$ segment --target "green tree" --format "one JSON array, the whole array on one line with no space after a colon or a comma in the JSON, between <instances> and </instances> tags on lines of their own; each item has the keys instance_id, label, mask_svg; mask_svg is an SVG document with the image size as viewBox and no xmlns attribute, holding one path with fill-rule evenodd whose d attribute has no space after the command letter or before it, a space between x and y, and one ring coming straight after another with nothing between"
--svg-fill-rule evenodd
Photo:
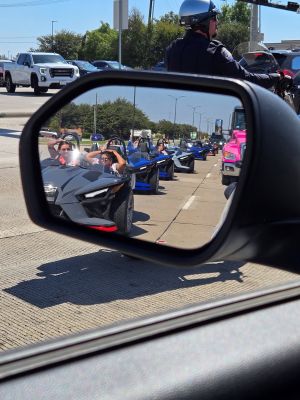
<instances>
[{"instance_id":1,"label":"green tree","mask_svg":"<svg viewBox=\"0 0 300 400\"><path fill-rule=\"evenodd\" d=\"M122 60L123 64L133 67L144 67L146 63L147 65L148 53L147 32L147 28L144 22L143 17L137 9L133 9L129 17L128 22L128 29L123 32L122 39Z\"/></svg>"},{"instance_id":2,"label":"green tree","mask_svg":"<svg viewBox=\"0 0 300 400\"><path fill-rule=\"evenodd\" d=\"M153 26L153 31L151 39L150 48L151 49L148 64L149 66L153 66L158 62L163 60L165 56L165 52L168 45L174 40L184 34L184 29L176 22L173 21L178 19L170 20L165 16L160 20L155 22Z\"/></svg>"},{"instance_id":3,"label":"green tree","mask_svg":"<svg viewBox=\"0 0 300 400\"><path fill-rule=\"evenodd\" d=\"M117 60L118 42L118 33L113 29L111 29L108 23L101 22L101 25L97 30L87 31L83 38L80 53L84 59L89 60L103 59L112 60Z\"/></svg>"},{"instance_id":4,"label":"green tree","mask_svg":"<svg viewBox=\"0 0 300 400\"><path fill-rule=\"evenodd\" d=\"M82 40L82 36L79 34L64 30L63 30L53 35L53 44L52 41L52 35L47 35L38 37L37 40L39 42L39 46L35 51L50 52L54 51L62 55L66 59L77 59L81 45Z\"/></svg>"},{"instance_id":5,"label":"green tree","mask_svg":"<svg viewBox=\"0 0 300 400\"><path fill-rule=\"evenodd\" d=\"M249 41L250 29L250 6L246 3L238 1L231 6L227 4L223 5L219 19L218 32L218 38L231 52L240 43Z\"/></svg>"},{"instance_id":6,"label":"green tree","mask_svg":"<svg viewBox=\"0 0 300 400\"><path fill-rule=\"evenodd\" d=\"M109 101L102 104L99 108L97 114L97 118L99 121L99 129L101 133L108 137L115 135L119 136L123 138L128 138L132 128L137 129L148 129L150 122L149 118L139 109L134 107L132 103L123 98L119 98L112 102Z\"/></svg>"}]
</instances>

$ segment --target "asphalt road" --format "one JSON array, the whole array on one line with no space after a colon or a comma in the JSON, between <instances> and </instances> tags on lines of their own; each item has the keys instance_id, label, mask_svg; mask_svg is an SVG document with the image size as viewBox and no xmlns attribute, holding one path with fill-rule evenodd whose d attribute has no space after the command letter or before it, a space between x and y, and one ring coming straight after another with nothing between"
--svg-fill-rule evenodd
<instances>
[{"instance_id":1,"label":"asphalt road","mask_svg":"<svg viewBox=\"0 0 300 400\"><path fill-rule=\"evenodd\" d=\"M18 134L14 131L27 120L0 119L0 244L1 248L0 271L0 350L4 351L97 327L101 327L184 307L193 304L298 279L298 275L276 269L250 263L217 262L191 268L179 269L164 267L148 262L130 259L115 251L99 247L47 231L33 224L27 216L20 182L18 160ZM206 162L196 161L196 175L177 174L174 182L160 182L160 194L154 196L136 195L135 235L141 239L155 241L160 240L162 245L171 244L185 246L193 240L195 245L208 241L224 204L217 157L212 157ZM10 108L14 102L33 111L37 106L36 101L44 101L50 97L36 98L32 94L7 96L0 88L0 103L4 110ZM13 96L13 103L7 104Z\"/></svg>"}]
</instances>

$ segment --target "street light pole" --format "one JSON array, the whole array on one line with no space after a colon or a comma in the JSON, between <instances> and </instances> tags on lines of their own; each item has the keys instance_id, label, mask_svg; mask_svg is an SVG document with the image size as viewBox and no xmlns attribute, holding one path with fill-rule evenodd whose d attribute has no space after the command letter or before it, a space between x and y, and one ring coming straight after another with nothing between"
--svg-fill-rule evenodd
<instances>
[{"instance_id":1,"label":"street light pole","mask_svg":"<svg viewBox=\"0 0 300 400\"><path fill-rule=\"evenodd\" d=\"M54 50L54 34L53 27L54 23L56 23L59 21L53 20L51 22L52 29L51 30L51 48L53 52Z\"/></svg>"},{"instance_id":2,"label":"street light pole","mask_svg":"<svg viewBox=\"0 0 300 400\"><path fill-rule=\"evenodd\" d=\"M190 105L187 107L191 107L193 110L193 118L192 125L194 128L194 117L195 111L197 108L201 108L201 106L197 105L199 106L194 106Z\"/></svg>"},{"instance_id":3,"label":"street light pole","mask_svg":"<svg viewBox=\"0 0 300 400\"><path fill-rule=\"evenodd\" d=\"M183 98L187 96L178 96L178 97L171 95L167 95L170 97L174 98L175 100L174 118L174 123L173 121L174 127L174 131L175 129L176 120L177 112L177 103L180 98ZM174 141L174 134L173 136L173 143Z\"/></svg>"}]
</instances>

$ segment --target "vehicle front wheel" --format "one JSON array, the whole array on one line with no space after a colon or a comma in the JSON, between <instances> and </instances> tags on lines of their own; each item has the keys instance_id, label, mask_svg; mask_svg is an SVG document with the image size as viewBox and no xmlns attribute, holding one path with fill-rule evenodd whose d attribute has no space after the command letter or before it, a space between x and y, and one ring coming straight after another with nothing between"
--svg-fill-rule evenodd
<instances>
[{"instance_id":1,"label":"vehicle front wheel","mask_svg":"<svg viewBox=\"0 0 300 400\"><path fill-rule=\"evenodd\" d=\"M114 222L118 228L118 232L124 234L129 234L131 230L132 226L134 207L134 198L132 189L129 187L127 187L120 190L120 191L116 196L113 202L111 212L111 217Z\"/></svg>"},{"instance_id":2,"label":"vehicle front wheel","mask_svg":"<svg viewBox=\"0 0 300 400\"><path fill-rule=\"evenodd\" d=\"M194 159L190 162L189 167L189 173L193 173L194 172L195 164L195 160Z\"/></svg>"},{"instance_id":3,"label":"vehicle front wheel","mask_svg":"<svg viewBox=\"0 0 300 400\"><path fill-rule=\"evenodd\" d=\"M7 75L6 80L6 89L8 93L15 93L16 87L16 86L17 85L13 84L12 79L10 75Z\"/></svg>"},{"instance_id":4,"label":"vehicle front wheel","mask_svg":"<svg viewBox=\"0 0 300 400\"><path fill-rule=\"evenodd\" d=\"M174 162L172 162L170 166L167 168L168 178L169 180L173 180L174 178Z\"/></svg>"},{"instance_id":5,"label":"vehicle front wheel","mask_svg":"<svg viewBox=\"0 0 300 400\"><path fill-rule=\"evenodd\" d=\"M42 92L41 89L38 84L38 79L36 75L33 75L31 79L31 86L34 90L34 95L38 96Z\"/></svg>"},{"instance_id":6,"label":"vehicle front wheel","mask_svg":"<svg viewBox=\"0 0 300 400\"><path fill-rule=\"evenodd\" d=\"M151 187L151 189L150 193L155 194L157 194L159 190L159 169L157 168L152 174L149 180L149 183Z\"/></svg>"}]
</instances>

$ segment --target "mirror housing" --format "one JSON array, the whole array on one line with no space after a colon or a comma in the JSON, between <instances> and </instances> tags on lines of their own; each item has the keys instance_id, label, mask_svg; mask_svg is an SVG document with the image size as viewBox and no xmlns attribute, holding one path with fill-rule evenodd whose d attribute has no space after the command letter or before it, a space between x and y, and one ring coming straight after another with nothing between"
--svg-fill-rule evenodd
<instances>
[{"instance_id":1,"label":"mirror housing","mask_svg":"<svg viewBox=\"0 0 300 400\"><path fill-rule=\"evenodd\" d=\"M264 89L249 82L226 78L164 73L158 74L152 72L116 71L89 74L70 84L54 96L31 117L24 128L20 141L20 164L23 189L28 212L32 221L43 227L72 237L108 247L136 257L168 265L182 267L201 264L209 261L228 260L240 260L258 262L270 265L293 267L298 265L298 238L297 231L300 227L300 167L299 159L300 149L300 126L298 118L291 108L279 97ZM56 112L76 97L94 88L109 85L139 86L197 91L235 96L241 100L247 116L247 147L239 181L222 225L208 244L196 249L187 250L146 242L112 233L95 232L85 227L81 227L71 222L64 222L50 214L43 190L43 184L39 166L38 139L39 131L48 117ZM290 253L290 260L283 259L280 251L283 247ZM266 116L272 109L272 118L267 120Z\"/></svg>"}]
</instances>

